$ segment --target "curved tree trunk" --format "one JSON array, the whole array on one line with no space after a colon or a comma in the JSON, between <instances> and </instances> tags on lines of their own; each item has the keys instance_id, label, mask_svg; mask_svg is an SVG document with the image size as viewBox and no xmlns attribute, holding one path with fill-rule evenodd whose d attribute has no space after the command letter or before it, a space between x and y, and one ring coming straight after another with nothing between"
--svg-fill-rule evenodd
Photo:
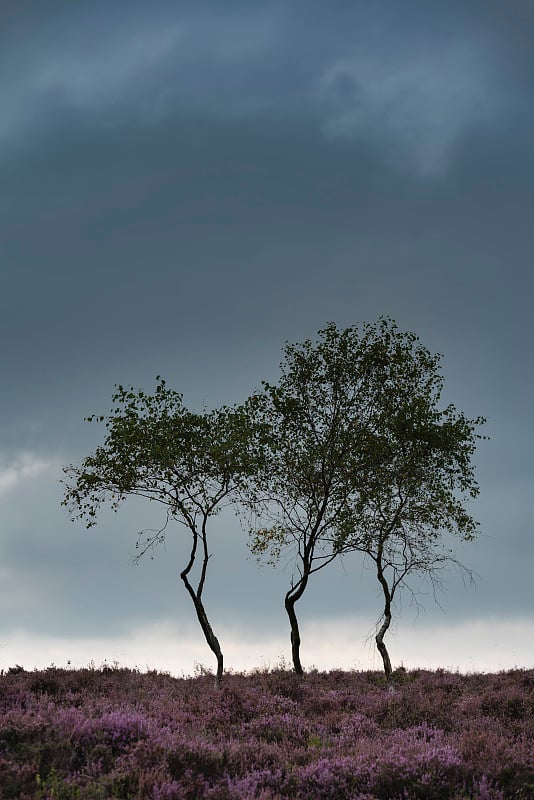
<instances>
[{"instance_id":1,"label":"curved tree trunk","mask_svg":"<svg viewBox=\"0 0 534 800\"><path fill-rule=\"evenodd\" d=\"M202 601L189 582L185 569L180 576L186 587L186 588L192 599L198 619L208 645L216 657L217 661L217 668L215 684L216 688L220 688L223 671L223 656L218 639L215 635L207 617Z\"/></svg>"},{"instance_id":2,"label":"curved tree trunk","mask_svg":"<svg viewBox=\"0 0 534 800\"><path fill-rule=\"evenodd\" d=\"M285 603L285 607L289 618L291 633L290 631L292 656L293 664L295 673L301 676L304 674L300 659L300 645L301 643L298 622L294 606L295 606L296 600L286 596Z\"/></svg>"},{"instance_id":3,"label":"curved tree trunk","mask_svg":"<svg viewBox=\"0 0 534 800\"><path fill-rule=\"evenodd\" d=\"M306 588L309 576L309 572L305 571L298 584L288 591L285 597L285 607L290 622L292 658L295 673L302 677L304 673L300 658L300 646L301 642L298 622L295 609L295 605L302 596Z\"/></svg>"},{"instance_id":4,"label":"curved tree trunk","mask_svg":"<svg viewBox=\"0 0 534 800\"><path fill-rule=\"evenodd\" d=\"M189 561L186 568L179 574L193 602L198 619L208 645L216 657L217 663L217 667L215 683L215 687L219 689L221 685L223 670L223 656L218 639L215 635L209 621L201 599L203 590L209 556L205 531L206 516L203 525L203 530L201 538L203 547L203 560L200 580L196 591L188 580L188 576L194 564L195 560L199 536L196 529L192 528L193 536L193 544Z\"/></svg>"},{"instance_id":5,"label":"curved tree trunk","mask_svg":"<svg viewBox=\"0 0 534 800\"><path fill-rule=\"evenodd\" d=\"M388 651L383 641L385 635L391 623L392 617L391 612L392 594L383 570L382 557L382 547L380 547L376 558L377 572L377 577L382 587L384 598L384 620L375 638L376 644L383 660L384 670L388 684L392 676L392 669L391 662Z\"/></svg>"},{"instance_id":6,"label":"curved tree trunk","mask_svg":"<svg viewBox=\"0 0 534 800\"><path fill-rule=\"evenodd\" d=\"M385 615L383 623L375 638L376 644L382 658L386 677L388 682L391 680L392 674L392 666L388 651L383 641L384 636L390 625L391 621L391 614Z\"/></svg>"}]
</instances>

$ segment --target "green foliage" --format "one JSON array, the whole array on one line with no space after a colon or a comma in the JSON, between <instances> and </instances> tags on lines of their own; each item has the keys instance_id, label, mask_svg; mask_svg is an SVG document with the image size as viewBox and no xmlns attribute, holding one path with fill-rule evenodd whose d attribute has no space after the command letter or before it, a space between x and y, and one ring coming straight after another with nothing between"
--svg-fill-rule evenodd
<instances>
[{"instance_id":1,"label":"green foliage","mask_svg":"<svg viewBox=\"0 0 534 800\"><path fill-rule=\"evenodd\" d=\"M314 345L309 339L302 344L286 345L280 380L276 385L264 383L262 393L256 397L255 412L265 431L266 467L256 481L257 492L253 499L254 510L261 513L252 531L251 548L258 556L267 550L276 558L287 547L293 546L301 560L303 573L319 568L335 555L333 545L349 514L351 499L360 491L363 475L368 472L371 461L369 422L373 402L373 388L370 378L372 338L367 328L362 339L356 327L339 332L333 323L319 333L320 341Z\"/></svg>"},{"instance_id":2,"label":"green foliage","mask_svg":"<svg viewBox=\"0 0 534 800\"><path fill-rule=\"evenodd\" d=\"M89 416L86 421L104 422L107 432L104 444L83 460L81 466L68 466L63 470L68 477L63 504L69 508L74 519L83 519L88 528L96 524L97 513L102 503L109 502L115 511L127 496L140 496L164 505L171 517L190 527L195 525L199 515L213 515L237 488L245 484L253 471L260 454L253 444L252 432L245 408L223 408L201 414L191 412L184 407L181 395L168 387L159 376L154 395L118 385L113 398L114 407L108 416Z\"/></svg>"},{"instance_id":3,"label":"green foliage","mask_svg":"<svg viewBox=\"0 0 534 800\"><path fill-rule=\"evenodd\" d=\"M455 532L467 541L475 537L477 522L466 512L465 503L479 494L471 461L477 442L476 428L486 420L480 417L470 421L451 404L442 410L438 407L444 380L439 370L440 355L432 355L413 333L399 331L392 319L382 319L374 325L354 326L341 331L332 323L319 332L319 341L286 346L278 385L264 384L264 392L256 407L270 431L268 465L262 476L265 515L272 521L270 525L259 524L253 531L252 549L257 555L269 551L276 557L292 540L302 543L314 538L316 544L332 543L339 553L352 549L375 550L382 534L421 544L435 542L444 531Z\"/></svg>"}]
</instances>

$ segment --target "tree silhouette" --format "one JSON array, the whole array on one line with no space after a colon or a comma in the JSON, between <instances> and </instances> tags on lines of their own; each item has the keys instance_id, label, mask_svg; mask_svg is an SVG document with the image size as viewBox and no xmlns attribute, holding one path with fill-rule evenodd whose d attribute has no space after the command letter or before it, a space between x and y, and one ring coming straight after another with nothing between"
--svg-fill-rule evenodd
<instances>
[{"instance_id":1,"label":"tree silhouette","mask_svg":"<svg viewBox=\"0 0 534 800\"><path fill-rule=\"evenodd\" d=\"M191 537L190 557L180 576L191 599L205 638L217 661L216 685L220 686L223 670L223 653L208 618L202 598L210 555L208 539L208 523L246 484L255 469L259 457L253 446L249 421L243 408L224 408L202 414L190 412L183 406L181 394L167 388L165 382L158 376L155 394L149 396L142 391L118 386L113 396L114 408L109 416L90 416L86 421L106 422L107 433L104 444L78 466L64 467L67 478L63 504L71 510L73 520L83 518L88 528L96 523L97 513L102 503L109 503L115 511L127 496L143 497L165 508L165 525L144 541L138 540L136 561L151 547L164 539L170 522L177 522L187 529ZM200 576L195 586L191 576L196 559L200 557Z\"/></svg>"},{"instance_id":2,"label":"tree silhouette","mask_svg":"<svg viewBox=\"0 0 534 800\"><path fill-rule=\"evenodd\" d=\"M372 427L375 398L371 373L374 367L374 329L368 325L361 334L355 326L340 332L333 323L319 332L319 341L315 344L308 340L301 344L286 345L278 384L263 383L263 392L256 397L256 417L268 433L266 443L266 468L256 476L255 493L249 505L252 510L250 549L259 558L266 556L273 565L283 556L290 559L293 572L284 603L290 624L293 666L297 674L303 674L300 653L301 638L295 606L303 595L313 574L327 566L339 553L338 541L354 497L359 497L365 485L364 477L370 467L369 431Z\"/></svg>"},{"instance_id":3,"label":"tree silhouette","mask_svg":"<svg viewBox=\"0 0 534 800\"><path fill-rule=\"evenodd\" d=\"M454 538L468 542L475 538L478 522L467 512L467 505L480 493L471 462L478 439L485 438L476 433L476 429L485 422L484 418L468 419L451 404L440 410L440 399L444 383L439 367L441 356L431 354L413 333L401 333L392 321L382 321L379 330L372 378L375 388L371 390L375 399L372 425L369 432L370 468L365 477L365 493L353 496L344 524L339 529L337 542L340 552L354 550L366 554L373 562L384 599L384 605L376 640L387 678L391 678L393 667L383 638L391 624L395 594L403 587L410 589L409 578L416 572L430 579L434 587L441 584L441 574L447 566L456 565L472 579L472 574L455 557Z\"/></svg>"},{"instance_id":4,"label":"tree silhouette","mask_svg":"<svg viewBox=\"0 0 534 800\"><path fill-rule=\"evenodd\" d=\"M374 562L384 597L383 622L375 638L387 676L391 675L391 663L383 639L390 624L395 593L413 571L422 572L437 581L439 572L447 563L458 563L452 553L443 549L443 532L457 533L463 540L473 539L477 525L464 508L465 500L476 497L478 489L470 462L475 446L475 429L484 419L468 420L451 405L441 412L438 403L443 381L438 368L440 357L431 355L415 334L400 332L392 319L382 318L376 323L339 330L333 322L318 333L318 341L286 346L279 384L264 383L254 411L268 433L266 468L256 475L256 490L248 505L252 511L250 548L255 555L276 564L283 557L289 560L294 571L283 602L290 621L293 667L298 674L304 674L300 658L301 641L296 609L312 575L346 552L357 551L367 554Z\"/></svg>"}]
</instances>

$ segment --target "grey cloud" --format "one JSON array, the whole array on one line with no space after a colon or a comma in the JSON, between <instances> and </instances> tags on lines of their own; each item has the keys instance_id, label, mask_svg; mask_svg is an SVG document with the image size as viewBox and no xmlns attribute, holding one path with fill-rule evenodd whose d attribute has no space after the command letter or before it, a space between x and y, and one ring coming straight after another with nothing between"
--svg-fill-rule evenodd
<instances>
[{"instance_id":1,"label":"grey cloud","mask_svg":"<svg viewBox=\"0 0 534 800\"><path fill-rule=\"evenodd\" d=\"M68 51L48 55L36 66L33 84L29 88L28 94L45 95L63 94L70 104L89 110L101 110L118 102L122 95L131 93L132 87L141 77L155 67L179 46L183 37L183 28L179 25L172 27L166 27L156 31L145 30L142 37L132 32L129 37L107 42L96 49L81 52L76 45L71 45Z\"/></svg>"},{"instance_id":2,"label":"grey cloud","mask_svg":"<svg viewBox=\"0 0 534 800\"><path fill-rule=\"evenodd\" d=\"M3 59L11 79L6 82L0 138L6 144L31 138L34 131L57 123L64 111L85 116L103 115L101 123L104 127L116 124L119 117L130 116L138 123L151 124L165 118L168 112L180 106L206 108L224 113L256 111L270 102L251 86L250 76L243 78L252 67L256 73L261 62L276 46L276 18L259 10L234 13L229 9L214 22L210 15L164 6L154 9L154 13L141 19L138 13L121 18L116 8L110 8L111 26L105 12L89 14L87 7L78 6L59 13L57 30L48 25L45 36L34 35L26 44L28 55L26 63L21 63L9 41Z\"/></svg>"},{"instance_id":3,"label":"grey cloud","mask_svg":"<svg viewBox=\"0 0 534 800\"><path fill-rule=\"evenodd\" d=\"M319 95L325 109L324 130L329 137L378 137L385 142L389 161L399 169L408 162L422 177L441 174L447 168L455 145L460 138L474 126L491 125L508 111L509 98L496 90L493 64L490 55L469 41L452 41L419 48L411 42L400 52L386 55L365 46L351 58L335 62L326 69L319 82Z\"/></svg>"},{"instance_id":4,"label":"grey cloud","mask_svg":"<svg viewBox=\"0 0 534 800\"><path fill-rule=\"evenodd\" d=\"M119 4L59 7L55 24L44 25L44 33L8 43L3 57L11 79L6 82L1 135L6 143L31 141L40 129L63 123L71 114L79 114L107 128L125 123L144 125L163 124L177 112L199 112L224 116L305 115L328 136L356 136L373 139L383 151L387 163L397 168L407 162L422 176L442 173L450 161L456 142L475 125L489 125L520 106L525 95L502 51L482 26L466 25L460 37L451 23L441 26L418 8L409 27L410 7L400 16L394 6L380 11L337 4L328 16L319 3L309 10L311 25L302 8L275 4L268 9L232 4L216 10L189 5L155 4L149 16L141 5L133 4L131 13L121 16ZM28 51L23 63L15 50Z\"/></svg>"}]
</instances>

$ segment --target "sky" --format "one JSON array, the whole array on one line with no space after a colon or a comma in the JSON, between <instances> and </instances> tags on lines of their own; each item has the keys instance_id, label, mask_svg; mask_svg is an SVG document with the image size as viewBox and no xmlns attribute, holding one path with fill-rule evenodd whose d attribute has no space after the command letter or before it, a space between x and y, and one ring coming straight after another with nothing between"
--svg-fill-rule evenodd
<instances>
[{"instance_id":1,"label":"sky","mask_svg":"<svg viewBox=\"0 0 534 800\"><path fill-rule=\"evenodd\" d=\"M482 671L534 666L532 491L534 473L532 344L534 163L534 8L528 0L340 1L119 2L115 0L3 0L0 4L0 592L0 668L112 662L188 675L213 663L179 576L190 542L178 526L153 558L132 566L137 531L160 523L154 509L134 500L87 532L62 509L62 465L77 463L102 442L102 429L82 421L89 413L107 414L115 383L152 390L159 374L196 410L241 402L265 380L276 380L284 342L302 342L332 320L341 328L389 316L443 357L444 399L470 416L488 419L474 462L481 493L470 510L480 523L480 537L461 551L461 560L480 576L473 588L452 572L438 605L422 584L418 610L405 595L388 641L394 665ZM282 602L291 573L258 565L247 550L247 536L228 512L214 521L206 606L230 670L290 662L289 629ZM354 557L315 575L298 607L304 668L380 669L372 637L380 609L378 586L371 570Z\"/></svg>"}]
</instances>

